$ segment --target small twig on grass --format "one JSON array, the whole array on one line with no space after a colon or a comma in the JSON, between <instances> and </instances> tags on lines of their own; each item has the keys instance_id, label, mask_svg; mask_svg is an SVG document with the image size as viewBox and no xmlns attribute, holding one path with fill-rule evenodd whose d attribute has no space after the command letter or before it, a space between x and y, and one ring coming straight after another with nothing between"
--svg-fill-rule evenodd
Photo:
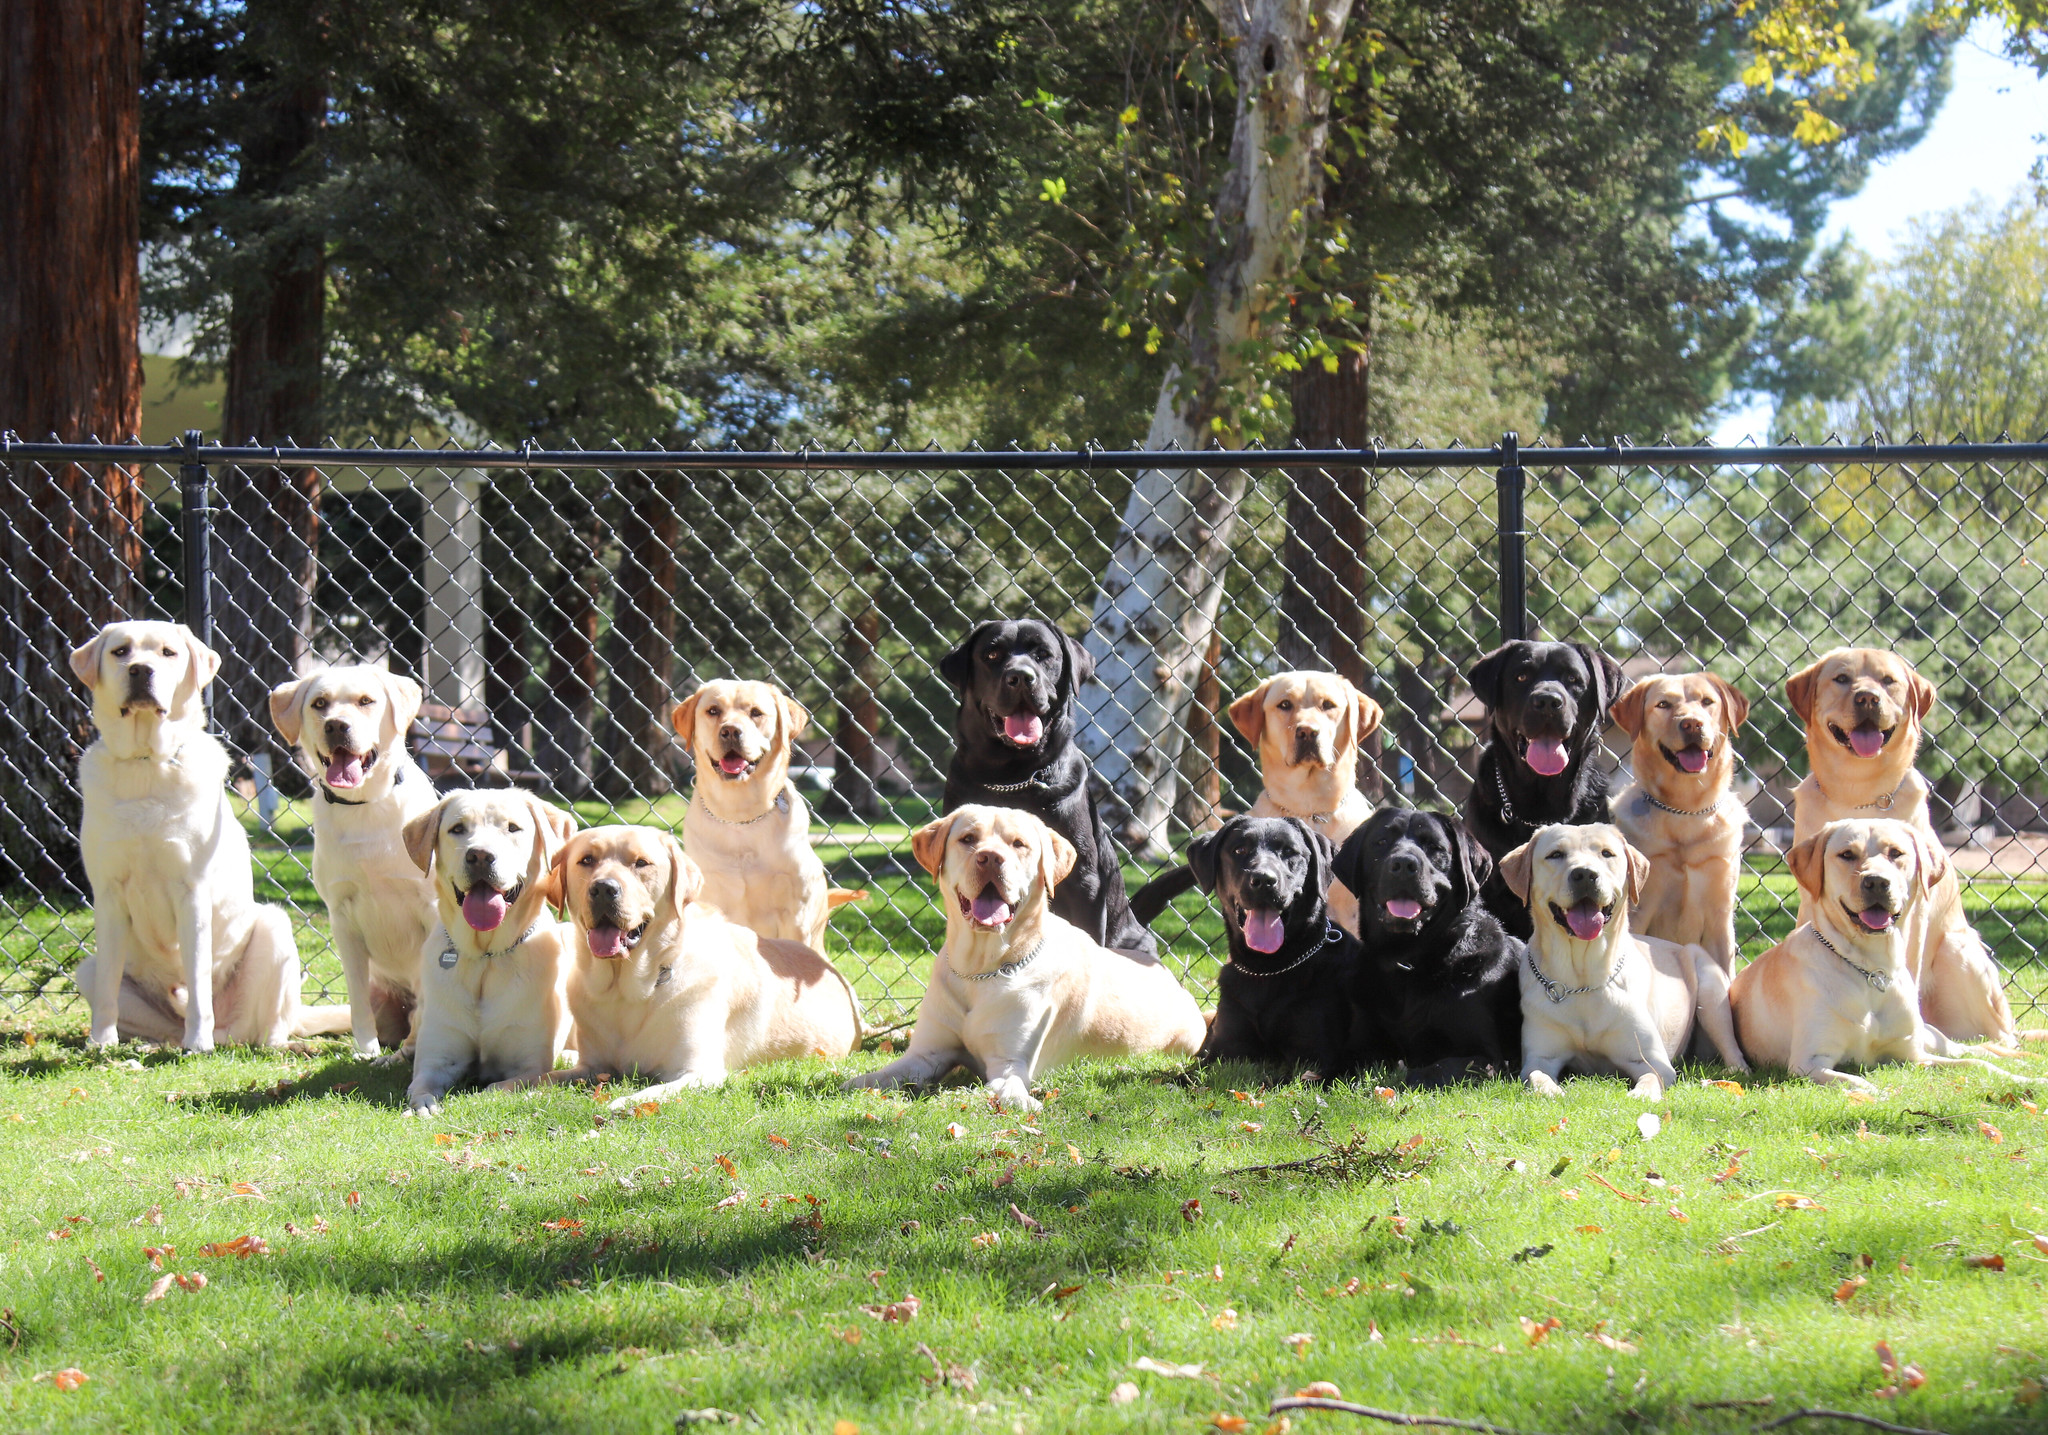
<instances>
[{"instance_id":1,"label":"small twig on grass","mask_svg":"<svg viewBox=\"0 0 2048 1435\"><path fill-rule=\"evenodd\" d=\"M1435 1162L1435 1153L1422 1147L1415 1138L1380 1149L1371 1148L1365 1133L1355 1130L1345 1142L1316 1141L1323 1149L1314 1155L1292 1161L1233 1168L1219 1173L1217 1178L1295 1172L1339 1180L1376 1179L1391 1183L1419 1175Z\"/></svg>"},{"instance_id":2,"label":"small twig on grass","mask_svg":"<svg viewBox=\"0 0 2048 1435\"><path fill-rule=\"evenodd\" d=\"M1446 1427L1483 1432L1487 1435L1530 1435L1485 1421L1421 1415L1385 1410L1344 1401L1317 1397L1287 1397L1274 1400L1269 1407L1269 1415L1297 1409L1317 1409L1356 1415L1390 1424L1413 1427Z\"/></svg>"},{"instance_id":3,"label":"small twig on grass","mask_svg":"<svg viewBox=\"0 0 2048 1435\"><path fill-rule=\"evenodd\" d=\"M1703 1410L1763 1407L1767 1407L1775 1404L1775 1396L1765 1395L1760 1397L1742 1398L1734 1398L1689 1402L1690 1408Z\"/></svg>"},{"instance_id":4,"label":"small twig on grass","mask_svg":"<svg viewBox=\"0 0 2048 1435\"><path fill-rule=\"evenodd\" d=\"M1808 1408L1795 1411L1752 1427L1758 1432L1770 1430L1798 1421L1810 1419L1835 1419L1859 1424L1898 1435L1943 1435L1943 1432L1893 1423L1868 1415L1821 1408Z\"/></svg>"}]
</instances>

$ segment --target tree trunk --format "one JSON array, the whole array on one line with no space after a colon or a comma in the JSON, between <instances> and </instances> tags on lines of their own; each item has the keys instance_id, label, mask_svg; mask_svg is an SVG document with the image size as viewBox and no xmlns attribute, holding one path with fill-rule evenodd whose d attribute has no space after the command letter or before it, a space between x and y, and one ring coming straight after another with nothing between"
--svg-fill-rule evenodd
<instances>
[{"instance_id":1,"label":"tree trunk","mask_svg":"<svg viewBox=\"0 0 2048 1435\"><path fill-rule=\"evenodd\" d=\"M1368 522L1369 471L1358 468L1289 470L1279 653L1288 668L1335 671L1361 690L1380 697L1367 655ZM1369 354L1341 351L1334 370L1314 360L1295 373L1291 387L1293 418L1292 442L1306 448L1363 448L1369 444ZM1381 787L1378 733L1358 771L1359 786L1377 801Z\"/></svg>"},{"instance_id":2,"label":"tree trunk","mask_svg":"<svg viewBox=\"0 0 2048 1435\"><path fill-rule=\"evenodd\" d=\"M1183 791L1177 808L1180 819L1191 833L1211 832L1221 826L1220 808L1222 797L1220 766L1222 694L1218 670L1222 651L1222 637L1220 630L1213 631L1186 718L1187 745L1184 750L1181 776Z\"/></svg>"},{"instance_id":3,"label":"tree trunk","mask_svg":"<svg viewBox=\"0 0 2048 1435\"><path fill-rule=\"evenodd\" d=\"M322 476L315 470L260 467L218 474L222 599L215 618L221 651L235 655L223 668L217 706L229 744L246 753L270 751L282 768L292 760L268 719L267 693L295 675L309 652ZM224 443L317 444L321 436L321 367L324 345L324 241L289 217L271 231L243 235L250 270L234 294L221 421ZM236 191L246 204L268 216L308 180L326 110L325 81L294 70L284 32L297 15L270 0L250 6L250 43L267 51L270 73L249 87Z\"/></svg>"},{"instance_id":4,"label":"tree trunk","mask_svg":"<svg viewBox=\"0 0 2048 1435\"><path fill-rule=\"evenodd\" d=\"M1242 6L1216 6L1217 22L1232 45L1237 75L1237 109L1228 171L1214 199L1215 220L1203 287L1182 317L1178 337L1187 359L1168 368L1145 443L1148 449L1198 449L1239 440L1227 423L1219 434L1210 419L1227 412L1250 347L1300 256L1307 222L1320 208L1328 94L1309 79L1313 57L1340 43L1351 0L1249 0ZM1247 478L1240 469L1146 470L1134 481L1086 638L1099 683L1083 690L1082 742L1105 786L1109 820L1128 846L1143 856L1164 858L1185 733L1180 719L1209 645Z\"/></svg>"},{"instance_id":5,"label":"tree trunk","mask_svg":"<svg viewBox=\"0 0 2048 1435\"><path fill-rule=\"evenodd\" d=\"M598 587L604 575L599 550L602 540L584 497L576 492L569 501L586 505L583 521L565 526L564 545L548 587L547 641L548 645L545 710L540 717L541 765L556 793L567 798L585 798L592 790L594 771L595 692L597 683Z\"/></svg>"},{"instance_id":6,"label":"tree trunk","mask_svg":"<svg viewBox=\"0 0 2048 1435\"><path fill-rule=\"evenodd\" d=\"M677 475L635 473L625 486L625 504L618 531L621 554L618 568L615 637L620 659L610 679L610 707L619 746L612 763L624 794L652 798L673 790L677 741L668 717L674 705L673 676L679 518L673 489Z\"/></svg>"},{"instance_id":7,"label":"tree trunk","mask_svg":"<svg viewBox=\"0 0 2048 1435\"><path fill-rule=\"evenodd\" d=\"M141 0L8 0L0 6L0 202L7 210L0 250L0 426L32 439L119 441L136 435L140 422L139 283ZM76 759L92 735L84 695L68 668L68 652L105 622L137 614L143 501L135 469L18 464L0 472L0 507L8 515L0 545L0 603L4 603L6 689L0 697L0 884L82 897L86 890L77 844Z\"/></svg>"},{"instance_id":8,"label":"tree trunk","mask_svg":"<svg viewBox=\"0 0 2048 1435\"><path fill-rule=\"evenodd\" d=\"M837 697L835 740L838 756L833 788L844 800L846 810L856 817L872 821L879 813L877 738L881 721L877 690L883 678L877 653L880 635L880 613L871 596L865 597L859 610L846 622L842 651L843 681Z\"/></svg>"},{"instance_id":9,"label":"tree trunk","mask_svg":"<svg viewBox=\"0 0 2048 1435\"><path fill-rule=\"evenodd\" d=\"M532 536L521 495L530 500L533 488L529 475L508 472L497 482L487 485L480 497L484 512L485 634L485 702L494 741L506 753L508 769L515 774L532 770L536 763L530 750L532 714L527 702L527 684L533 668L529 652L530 606L537 598L527 563L534 545L518 541Z\"/></svg>"}]
</instances>

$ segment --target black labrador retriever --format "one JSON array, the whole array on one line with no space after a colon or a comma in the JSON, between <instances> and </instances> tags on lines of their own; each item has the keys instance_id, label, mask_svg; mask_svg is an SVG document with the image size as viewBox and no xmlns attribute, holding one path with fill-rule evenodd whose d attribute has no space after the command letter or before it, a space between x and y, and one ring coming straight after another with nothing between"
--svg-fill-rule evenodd
<instances>
[{"instance_id":1,"label":"black labrador retriever","mask_svg":"<svg viewBox=\"0 0 2048 1435\"><path fill-rule=\"evenodd\" d=\"M1049 623L1036 620L999 620L979 625L961 646L941 659L938 672L961 695L955 751L947 772L942 809L949 812L967 803L1027 810L1068 840L1078 852L1074 871L1055 890L1049 908L1104 946L1147 964L1158 962L1154 938L1132 915L1117 857L1089 787L1089 770L1075 740L1077 690L1093 676L1093 664L1080 643Z\"/></svg>"},{"instance_id":2,"label":"black labrador retriever","mask_svg":"<svg viewBox=\"0 0 2048 1435\"><path fill-rule=\"evenodd\" d=\"M1385 808L1355 831L1335 856L1334 875L1359 897L1362 998L1392 1033L1412 1084L1438 1084L1473 1077L1519 1074L1522 1023L1519 968L1525 949L1479 900L1493 861L1468 833L1446 817L1411 809Z\"/></svg>"},{"instance_id":3,"label":"black labrador retriever","mask_svg":"<svg viewBox=\"0 0 2048 1435\"><path fill-rule=\"evenodd\" d=\"M1464 808L1464 824L1496 863L1546 825L1610 822L1606 774L1590 761L1624 681L1619 665L1589 644L1519 640L1507 643L1480 661L1468 675L1472 691L1490 712L1488 744L1480 756L1474 786ZM1526 940L1534 932L1527 909L1495 872L1486 882L1482 898L1511 934Z\"/></svg>"},{"instance_id":4,"label":"black labrador retriever","mask_svg":"<svg viewBox=\"0 0 2048 1435\"><path fill-rule=\"evenodd\" d=\"M1364 1065L1391 1064L1394 1058L1387 1035L1360 1002L1369 987L1361 980L1359 943L1329 918L1325 897L1335 855L1328 839L1297 819L1238 817L1188 845L1188 865L1198 885L1215 896L1228 935L1229 956L1220 973L1217 1013L1197 1059L1203 1062L1239 1060L1305 1068L1327 1079L1349 1075Z\"/></svg>"}]
</instances>

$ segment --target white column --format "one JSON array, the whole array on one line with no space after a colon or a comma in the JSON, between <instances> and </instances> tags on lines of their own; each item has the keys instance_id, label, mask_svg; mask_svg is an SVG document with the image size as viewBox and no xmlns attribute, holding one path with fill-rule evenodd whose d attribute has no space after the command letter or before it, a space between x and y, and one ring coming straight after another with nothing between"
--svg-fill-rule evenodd
<instances>
[{"instance_id":1,"label":"white column","mask_svg":"<svg viewBox=\"0 0 2048 1435\"><path fill-rule=\"evenodd\" d=\"M419 478L424 498L423 535L426 554L422 578L426 597L424 620L425 648L423 683L427 701L456 709L480 709L483 705L485 613L483 603L478 492L485 475L479 470L426 471Z\"/></svg>"}]
</instances>

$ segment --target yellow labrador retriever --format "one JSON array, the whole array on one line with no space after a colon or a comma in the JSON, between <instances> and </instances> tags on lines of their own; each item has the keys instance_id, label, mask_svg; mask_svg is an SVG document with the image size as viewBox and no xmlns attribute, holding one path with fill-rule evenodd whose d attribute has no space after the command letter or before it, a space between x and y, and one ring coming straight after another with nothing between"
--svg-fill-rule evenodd
<instances>
[{"instance_id":1,"label":"yellow labrador retriever","mask_svg":"<svg viewBox=\"0 0 2048 1435\"><path fill-rule=\"evenodd\" d=\"M720 1086L735 1068L814 1055L838 1057L857 1049L863 1031L858 1002L850 985L825 957L795 941L760 937L700 900L704 876L671 835L651 828L621 825L590 829L573 837L557 857L546 883L548 900L568 916L574 931L568 1001L575 1020L578 1066L545 1077L553 1083L637 1074L660 1083L612 1101L612 1110L626 1110L643 1101L667 1099L683 1089Z\"/></svg>"},{"instance_id":2,"label":"yellow labrador retriever","mask_svg":"<svg viewBox=\"0 0 2048 1435\"><path fill-rule=\"evenodd\" d=\"M377 1059L382 1048L410 1053L416 1030L422 944L435 919L435 890L407 853L402 829L438 802L431 782L406 751L405 737L422 703L422 690L414 680L370 666L335 666L274 689L269 700L273 724L295 748L314 782L312 880L328 912L348 991L353 1039L358 1056Z\"/></svg>"},{"instance_id":3,"label":"yellow labrador retriever","mask_svg":"<svg viewBox=\"0 0 2048 1435\"><path fill-rule=\"evenodd\" d=\"M1383 709L1337 673L1292 670L1274 675L1231 703L1228 712L1234 726L1258 750L1263 788L1247 815L1258 817L1292 817L1306 822L1338 848L1373 812L1372 803L1357 786L1357 769L1364 742L1383 722ZM1339 882L1332 882L1328 896L1330 913L1351 935L1358 935L1358 899Z\"/></svg>"},{"instance_id":4,"label":"yellow labrador retriever","mask_svg":"<svg viewBox=\"0 0 2048 1435\"><path fill-rule=\"evenodd\" d=\"M1013 809L963 805L912 836L913 854L935 878L947 920L947 936L934 964L906 1052L888 1065L846 1082L848 1088L885 1088L935 1081L962 1065L984 1080L988 1094L1010 1109L1037 1110L1030 1084L1043 1072L1075 1057L1164 1051L1194 1055L1206 1033L1198 1007L1163 964L1141 965L1102 947L1048 909L1048 897L1077 861L1074 847L1033 815Z\"/></svg>"},{"instance_id":5,"label":"yellow labrador retriever","mask_svg":"<svg viewBox=\"0 0 2048 1435\"><path fill-rule=\"evenodd\" d=\"M1901 820L1918 830L1931 848L1940 845L1930 815L1929 785L1913 768L1925 718L1936 702L1935 687L1895 653L1875 648L1836 648L1788 680L1785 690L1790 708L1804 722L1810 773L1795 791L1794 843L1806 842L1834 821L1865 818ZM1955 869L1945 862L1943 874L1905 922L1905 950L1926 1022L1954 1040L2012 1044L2018 1036L1997 963L1966 919ZM1802 890L1799 920L1812 919L1814 900Z\"/></svg>"},{"instance_id":6,"label":"yellow labrador retriever","mask_svg":"<svg viewBox=\"0 0 2048 1435\"><path fill-rule=\"evenodd\" d=\"M1696 1018L1728 1067L1748 1069L1732 1028L1726 975L1705 947L1633 936L1629 911L1639 897L1650 864L1612 825L1553 825L1538 830L1531 841L1505 855L1499 868L1509 887L1529 905L1534 926L1521 973L1524 1078L1540 1095L1560 1095L1557 1079L1565 1070L1631 1077L1631 1096L1655 1102L1676 1081L1672 1055L1684 1051Z\"/></svg>"},{"instance_id":7,"label":"yellow labrador retriever","mask_svg":"<svg viewBox=\"0 0 2048 1435\"><path fill-rule=\"evenodd\" d=\"M208 1052L219 1043L278 1046L292 1038L347 1030L346 1008L301 1006L301 964L286 911L254 900L251 849L226 796L229 754L206 730L202 693L219 669L219 657L181 624L124 621L109 626L69 655L73 673L91 694L92 718L99 735L80 758L81 850L93 894L95 950L79 964L73 979L89 1004L89 1041L97 1046L123 1039L182 1044L187 1051Z\"/></svg>"},{"instance_id":8,"label":"yellow labrador retriever","mask_svg":"<svg viewBox=\"0 0 2048 1435\"><path fill-rule=\"evenodd\" d=\"M575 817L522 792L477 790L455 793L405 824L404 845L417 869L433 878L438 918L421 951L420 1017L407 1107L418 1114L435 1114L449 1089L471 1076L499 1090L511 1090L549 1073L566 1047L572 1024L566 998L569 931L546 909L546 880L556 855L576 829Z\"/></svg>"},{"instance_id":9,"label":"yellow labrador retriever","mask_svg":"<svg viewBox=\"0 0 2048 1435\"><path fill-rule=\"evenodd\" d=\"M1630 846L1648 858L1649 868L1631 918L1632 929L1669 941L1705 946L1726 975L1732 975L1736 953L1735 914L1747 809L1731 789L1734 769L1733 739L1750 711L1746 696L1714 673L1651 676L1637 681L1611 706L1611 717L1632 738L1631 781L1610 800L1615 822Z\"/></svg>"},{"instance_id":10,"label":"yellow labrador retriever","mask_svg":"<svg viewBox=\"0 0 2048 1435\"><path fill-rule=\"evenodd\" d=\"M1759 1063L1778 1066L1821 1083L1871 1090L1870 1082L1838 1068L1896 1061L1922 1065L1972 1065L2008 1079L2027 1081L1973 1057L1988 1048L1957 1044L1924 1020L1908 950L1911 916L1935 897L1948 865L1942 846L1908 823L1884 818L1833 821L1788 851L1787 858L1811 912L1787 939L1746 967L1734 981L1731 1001L1743 1048Z\"/></svg>"},{"instance_id":11,"label":"yellow labrador retriever","mask_svg":"<svg viewBox=\"0 0 2048 1435\"><path fill-rule=\"evenodd\" d=\"M822 952L830 897L825 868L809 843L809 808L788 779L793 743L808 728L809 712L770 683L721 679L704 684L674 709L673 726L690 746L697 775L684 822L684 847L704 875L703 900L762 936L796 941Z\"/></svg>"}]
</instances>

